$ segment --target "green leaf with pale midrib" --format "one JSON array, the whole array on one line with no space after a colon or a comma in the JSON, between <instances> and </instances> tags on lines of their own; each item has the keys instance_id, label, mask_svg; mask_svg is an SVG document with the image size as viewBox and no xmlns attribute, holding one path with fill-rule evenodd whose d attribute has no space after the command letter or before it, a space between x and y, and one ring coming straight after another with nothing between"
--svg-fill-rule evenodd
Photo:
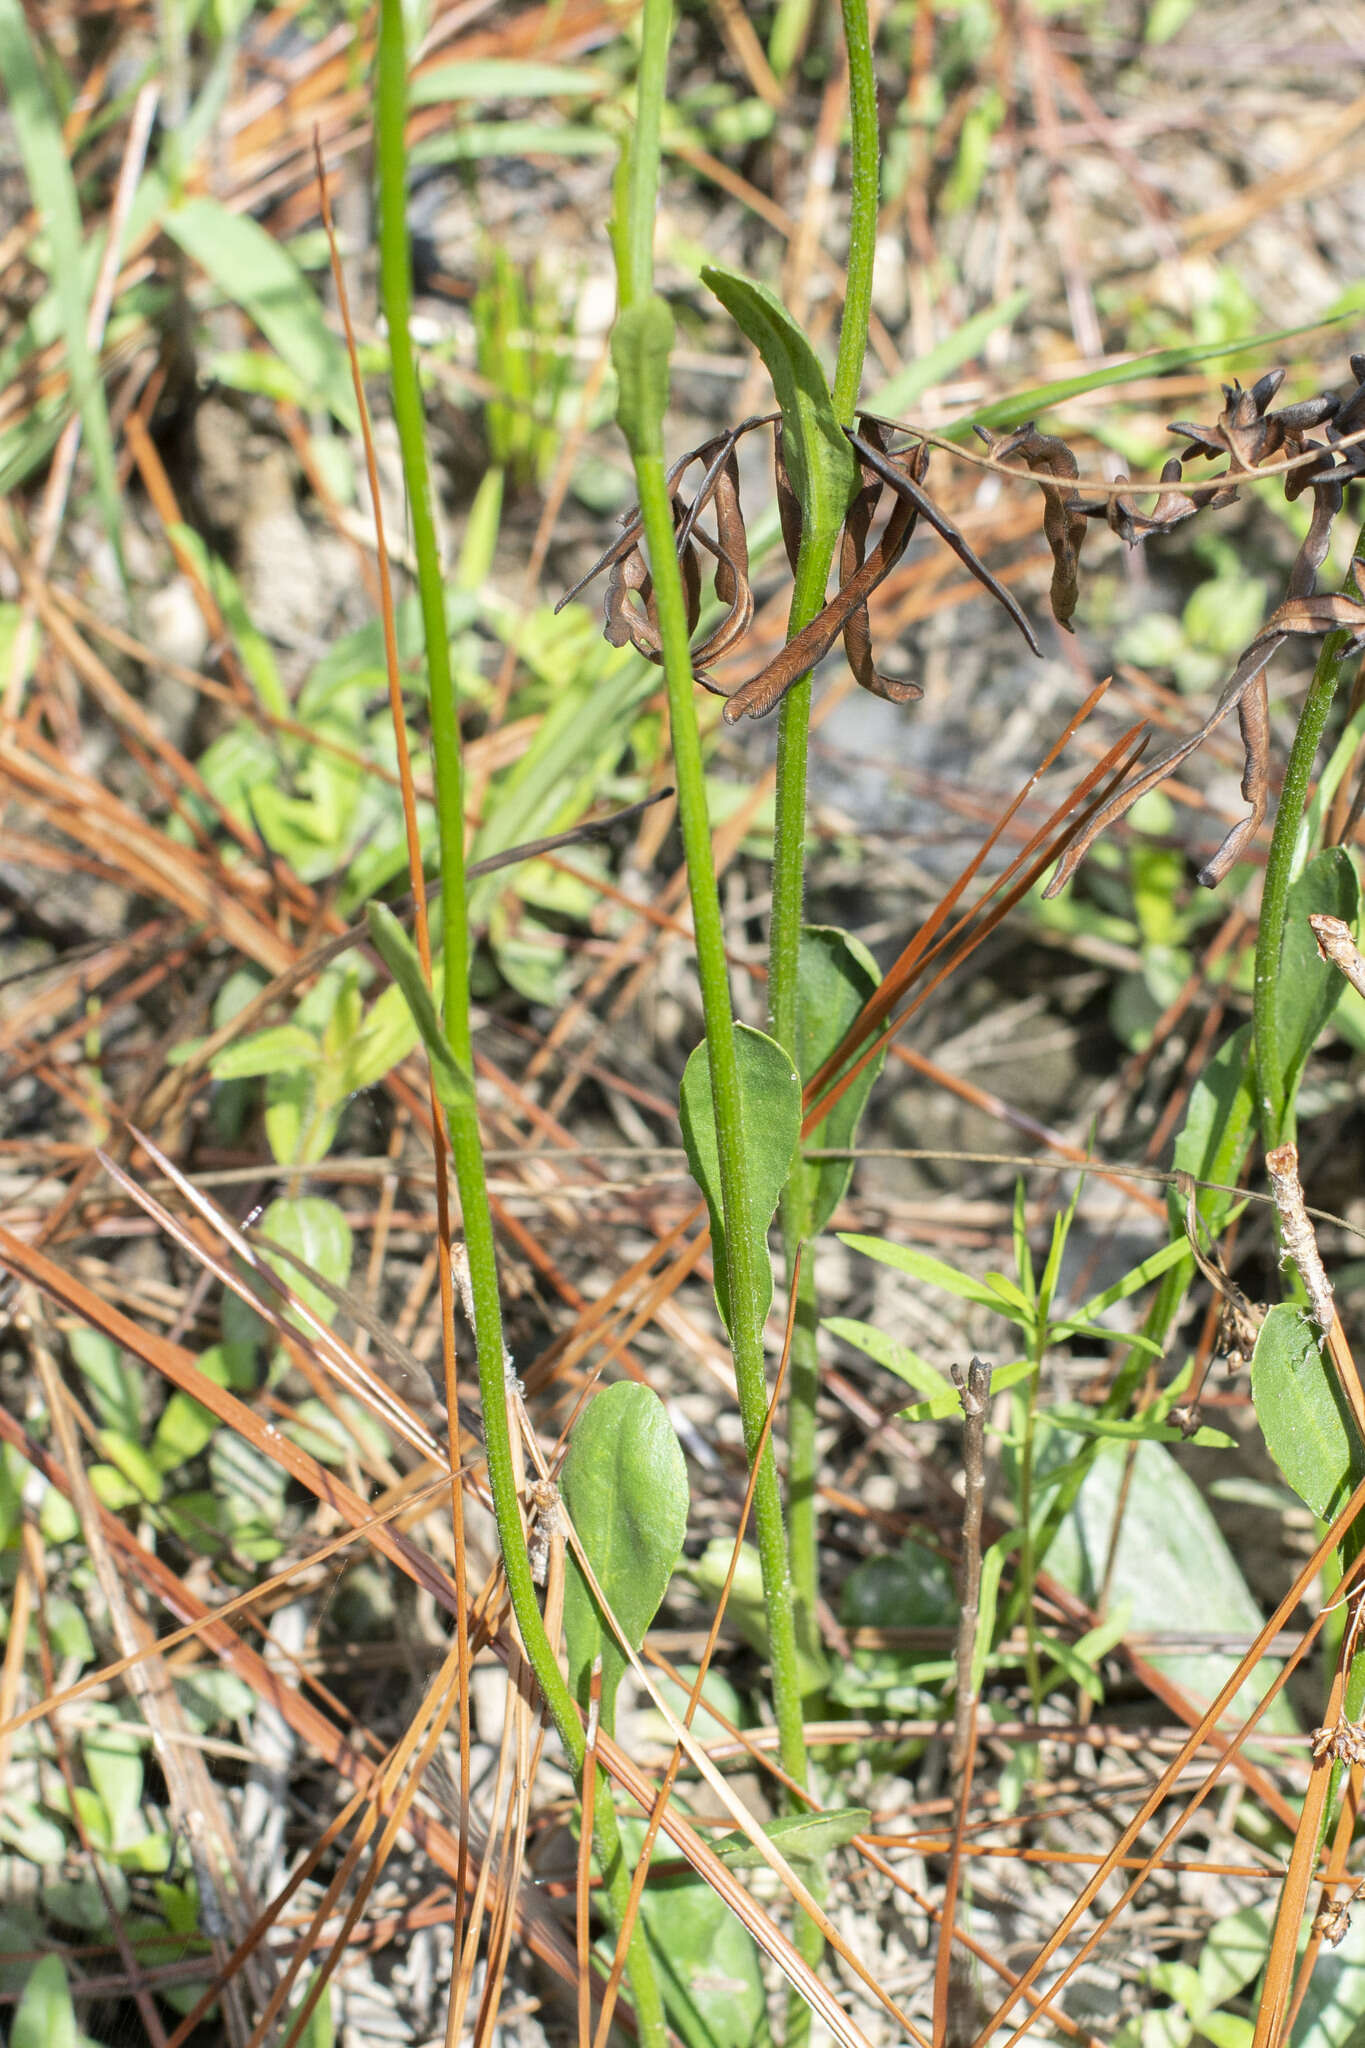
<instances>
[{"instance_id":1,"label":"green leaf with pale midrib","mask_svg":"<svg viewBox=\"0 0 1365 2048\"><path fill-rule=\"evenodd\" d=\"M290 255L254 220L232 212L214 199L197 196L168 209L162 221L166 232L217 286L252 319L281 357L299 374L308 389L350 433L358 432L359 422L345 345L328 327L313 289Z\"/></svg>"}]
</instances>

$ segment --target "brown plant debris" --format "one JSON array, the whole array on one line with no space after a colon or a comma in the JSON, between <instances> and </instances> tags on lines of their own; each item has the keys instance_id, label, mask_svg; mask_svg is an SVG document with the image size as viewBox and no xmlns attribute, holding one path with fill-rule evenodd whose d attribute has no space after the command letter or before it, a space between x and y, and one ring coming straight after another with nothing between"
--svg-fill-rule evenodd
<instances>
[{"instance_id":1,"label":"brown plant debris","mask_svg":"<svg viewBox=\"0 0 1365 2048\"><path fill-rule=\"evenodd\" d=\"M1268 665L1289 636L1347 632L1347 654L1365 647L1365 598L1314 590L1347 482L1365 473L1365 356L1364 352L1349 358L1354 387L1345 398L1329 391L1272 411L1285 371L1270 369L1252 387L1224 386L1224 411L1212 424L1178 421L1170 428L1186 445L1163 465L1158 485L1142 486L1129 478L1084 485L1076 455L1064 440L1027 422L1002 435L977 426L995 469L1037 482L1044 498L1044 533L1053 557L1051 608L1055 621L1069 632L1078 600L1080 559L1088 520L1101 519L1129 546L1238 499L1236 481L1273 465L1289 501L1311 491L1313 518L1292 567L1284 599L1243 652L1204 723L1151 762L1097 811L1067 849L1045 894L1063 889L1098 836L1173 773L1231 711L1236 710L1244 753L1242 792L1249 808L1197 874L1202 885L1215 887L1247 852L1264 822L1270 786ZM922 518L1014 620L1036 654L1041 649L1026 616L924 487L931 447L915 428L864 413L847 433L860 468L838 546L838 586L819 611L758 673L730 692L710 674L711 665L743 643L755 613L736 449L746 433L773 425L776 490L785 549L794 571L803 538L803 513L785 464L780 417L771 414L748 418L679 458L668 477L689 633L696 633L702 606L701 554L714 559L713 586L725 616L691 652L696 680L726 698L725 719L766 716L842 637L850 669L861 687L889 702L908 704L923 693L914 681L881 673L874 659L867 602L902 557ZM624 515L622 536L560 602L564 604L606 570L606 638L663 662L653 579L643 551L643 527L638 507ZM1217 458L1228 464L1221 477L1191 486L1185 465ZM678 489L686 471L700 462L703 476L690 500ZM869 548L870 533L890 494L880 538ZM1150 511L1139 510L1137 492L1156 491ZM893 448L896 435L910 436L909 447Z\"/></svg>"}]
</instances>

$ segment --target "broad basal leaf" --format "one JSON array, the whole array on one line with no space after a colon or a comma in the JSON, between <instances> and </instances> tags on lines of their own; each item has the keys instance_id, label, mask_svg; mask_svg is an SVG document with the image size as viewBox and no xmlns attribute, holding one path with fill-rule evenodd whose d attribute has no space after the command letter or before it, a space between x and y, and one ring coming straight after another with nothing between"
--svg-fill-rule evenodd
<instances>
[{"instance_id":1,"label":"broad basal leaf","mask_svg":"<svg viewBox=\"0 0 1365 2048\"><path fill-rule=\"evenodd\" d=\"M1359 890L1353 862L1343 847L1335 846L1324 849L1308 865L1290 889L1280 960L1278 1015L1280 1054L1286 1099L1292 1102L1307 1057L1347 985L1339 971L1320 957L1315 936L1307 921L1310 914L1330 914L1354 929L1359 911Z\"/></svg>"}]
</instances>

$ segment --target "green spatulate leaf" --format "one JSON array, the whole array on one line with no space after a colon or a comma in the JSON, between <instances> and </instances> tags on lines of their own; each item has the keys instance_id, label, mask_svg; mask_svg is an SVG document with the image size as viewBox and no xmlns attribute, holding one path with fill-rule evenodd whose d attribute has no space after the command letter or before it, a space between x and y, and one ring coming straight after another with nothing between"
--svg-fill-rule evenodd
<instances>
[{"instance_id":1,"label":"green spatulate leaf","mask_svg":"<svg viewBox=\"0 0 1365 2048\"><path fill-rule=\"evenodd\" d=\"M1339 971L1321 958L1308 916L1320 913L1338 917L1354 930L1359 910L1359 889L1352 859L1342 847L1334 846L1323 850L1309 863L1290 889L1281 951L1278 1008L1279 1045L1286 1100L1292 1103L1306 1059L1347 985Z\"/></svg>"},{"instance_id":2,"label":"green spatulate leaf","mask_svg":"<svg viewBox=\"0 0 1365 2048\"><path fill-rule=\"evenodd\" d=\"M735 1030L750 1211L742 1226L752 1234L758 1270L767 1276L763 1312L771 1304L772 1284L766 1236L800 1135L800 1079L787 1056L771 1037L741 1024ZM731 1329L725 1228L708 1050L705 1042L695 1049L685 1068L680 1095L682 1133L690 1168L707 1202L713 1238L716 1300L727 1329Z\"/></svg>"},{"instance_id":3,"label":"green spatulate leaf","mask_svg":"<svg viewBox=\"0 0 1365 2048\"><path fill-rule=\"evenodd\" d=\"M559 1478L564 1501L604 1598L632 1649L638 1650L666 1590L682 1550L690 1499L685 1460L662 1402L652 1390L635 1382L620 1382L595 1395L576 1424ZM569 1682L586 1711L594 1662L602 1658L601 1714L604 1728L613 1730L615 1696L626 1667L626 1657L602 1615L588 1582L571 1550L567 1565L563 1618Z\"/></svg>"}]
</instances>

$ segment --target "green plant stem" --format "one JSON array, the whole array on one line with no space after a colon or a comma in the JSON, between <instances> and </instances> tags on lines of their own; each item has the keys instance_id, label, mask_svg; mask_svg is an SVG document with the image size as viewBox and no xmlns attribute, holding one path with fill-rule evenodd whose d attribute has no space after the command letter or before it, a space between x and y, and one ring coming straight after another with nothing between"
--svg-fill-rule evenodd
<instances>
[{"instance_id":1,"label":"green plant stem","mask_svg":"<svg viewBox=\"0 0 1365 2048\"><path fill-rule=\"evenodd\" d=\"M851 426L861 382L869 322L879 196L879 143L875 74L866 0L843 0L842 13L848 61L852 141L849 244L845 298L832 396L840 423ZM780 708L777 746L773 888L769 954L769 1016L772 1036L796 1061L800 941L803 920L808 754L812 683L809 674L787 691ZM821 1668L818 1622L817 1411L819 1372L814 1262L808 1255L800 1274L790 1362L787 1501L795 1638L806 1654L807 1668ZM796 572L787 632L790 640L817 615L823 604L837 536L814 533L807 521ZM810 1173L799 1155L782 1192L780 1219L788 1285L796 1274L799 1249L810 1233ZM788 2004L788 2048L794 2048L809 2032L810 2012L794 1993ZM803 1959L817 1967L824 1948L819 1929L807 1919L797 1931Z\"/></svg>"},{"instance_id":2,"label":"green plant stem","mask_svg":"<svg viewBox=\"0 0 1365 2048\"><path fill-rule=\"evenodd\" d=\"M642 18L640 58L637 71L635 126L624 173L624 218L619 222L616 247L618 295L622 309L642 303L653 291L654 266L653 253L661 156L662 115L666 99L668 61L673 27L672 0L645 0Z\"/></svg>"},{"instance_id":3,"label":"green plant stem","mask_svg":"<svg viewBox=\"0 0 1365 2048\"><path fill-rule=\"evenodd\" d=\"M411 259L406 220L406 54L401 0L381 0L376 109L381 295L389 332L393 405L405 476L429 674L429 703L439 839L444 1031L457 1064L472 1078L473 1056L469 998L470 937L466 894L462 751L445 616L443 583L426 459L424 409L410 333ZM464 1104L447 1112L469 1266L487 1471L509 1596L526 1656L581 1786L587 1747L577 1707L559 1667L540 1612L522 1523L507 1404L507 1375L495 1242L473 1086ZM628 1904L629 1875L605 1778L595 1801L595 1841L611 1907L619 1922ZM668 2037L661 1999L642 1930L637 1929L630 1946L629 1975L642 2041L661 2048Z\"/></svg>"},{"instance_id":4,"label":"green plant stem","mask_svg":"<svg viewBox=\"0 0 1365 2048\"><path fill-rule=\"evenodd\" d=\"M1348 635L1338 630L1325 638L1290 750L1266 864L1254 965L1253 1038L1256 1096L1263 1143L1268 1150L1292 1135L1294 1104L1287 1099L1279 1024L1280 969L1290 888L1295 878L1297 841L1308 802L1312 770L1340 678ZM1356 540L1346 586L1357 580L1357 566L1365 554L1365 525Z\"/></svg>"},{"instance_id":5,"label":"green plant stem","mask_svg":"<svg viewBox=\"0 0 1365 2048\"><path fill-rule=\"evenodd\" d=\"M660 413L625 420L654 585L669 709L680 824L688 874L718 1149L734 1363L742 1425L751 1462L761 1438L768 1403L762 1343L766 1296L749 1230L745 1131L723 929L708 815L683 589L676 557ZM657 200L661 114L671 20L669 0L645 0L642 21L639 109L624 188L627 212L616 231L622 310L643 307L652 290L652 236ZM771 1442L758 1462L754 1501L755 1536L762 1566L775 1713L783 1768L801 1783L806 1773L801 1693L784 1521Z\"/></svg>"},{"instance_id":6,"label":"green plant stem","mask_svg":"<svg viewBox=\"0 0 1365 2048\"><path fill-rule=\"evenodd\" d=\"M769 1013L771 1034L792 1057L796 1058L800 935L803 921L808 747L812 684L808 675L787 691L780 708L777 746L773 891L769 957ZM869 321L879 193L879 143L874 66L866 0L844 0L843 17L849 68L852 157L849 251L845 302L832 396L841 423L852 424L861 379ZM788 1426L791 1563L799 1639L819 1650L815 1616L818 1593L815 1462L815 1403L818 1385L813 1264L808 1260L802 1277L792 1352ZM797 565L787 635L794 638L823 606L836 536L813 533L807 523ZM809 1178L799 1161L789 1178L781 1203L781 1226L789 1281L810 1220Z\"/></svg>"},{"instance_id":7,"label":"green plant stem","mask_svg":"<svg viewBox=\"0 0 1365 2048\"><path fill-rule=\"evenodd\" d=\"M832 396L839 419L851 424L861 384L870 313L879 204L880 158L876 82L867 0L842 0L842 17L848 62L851 136L850 221L844 306Z\"/></svg>"}]
</instances>

